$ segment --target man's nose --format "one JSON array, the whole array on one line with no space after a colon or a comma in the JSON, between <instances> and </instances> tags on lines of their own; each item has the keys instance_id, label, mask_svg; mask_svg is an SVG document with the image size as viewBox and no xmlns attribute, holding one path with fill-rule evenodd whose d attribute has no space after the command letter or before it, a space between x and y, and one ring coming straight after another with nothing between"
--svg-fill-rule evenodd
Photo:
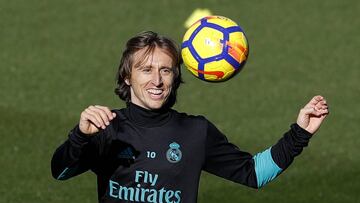
<instances>
[{"instance_id":1,"label":"man's nose","mask_svg":"<svg viewBox=\"0 0 360 203\"><path fill-rule=\"evenodd\" d=\"M162 77L160 71L154 71L152 77L152 81L155 86L161 86L163 84Z\"/></svg>"}]
</instances>

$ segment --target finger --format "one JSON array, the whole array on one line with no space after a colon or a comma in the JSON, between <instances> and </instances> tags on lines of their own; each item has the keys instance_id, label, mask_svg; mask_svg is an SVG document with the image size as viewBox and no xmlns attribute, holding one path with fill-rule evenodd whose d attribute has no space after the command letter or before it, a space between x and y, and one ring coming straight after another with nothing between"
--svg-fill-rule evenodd
<instances>
[{"instance_id":1,"label":"finger","mask_svg":"<svg viewBox=\"0 0 360 203\"><path fill-rule=\"evenodd\" d=\"M103 128L104 124L103 124L102 120L97 117L96 114L95 114L90 111L86 111L87 119L90 123L94 124L97 128Z\"/></svg>"},{"instance_id":2,"label":"finger","mask_svg":"<svg viewBox=\"0 0 360 203\"><path fill-rule=\"evenodd\" d=\"M323 114L320 116L319 117L322 122L326 117L328 114Z\"/></svg>"},{"instance_id":3,"label":"finger","mask_svg":"<svg viewBox=\"0 0 360 203\"><path fill-rule=\"evenodd\" d=\"M317 104L316 105L317 109L321 110L322 109L328 109L328 104L327 106L326 101L321 101Z\"/></svg>"},{"instance_id":4,"label":"finger","mask_svg":"<svg viewBox=\"0 0 360 203\"><path fill-rule=\"evenodd\" d=\"M314 96L305 107L310 107L316 105L316 104L324 99L321 95L316 95L318 96Z\"/></svg>"},{"instance_id":5,"label":"finger","mask_svg":"<svg viewBox=\"0 0 360 203\"><path fill-rule=\"evenodd\" d=\"M322 109L328 109L328 105L324 104L326 105L320 105L319 108Z\"/></svg>"},{"instance_id":6,"label":"finger","mask_svg":"<svg viewBox=\"0 0 360 203\"><path fill-rule=\"evenodd\" d=\"M323 109L319 111L323 114L322 115L326 114L325 115L329 114L329 110L327 109Z\"/></svg>"},{"instance_id":7,"label":"finger","mask_svg":"<svg viewBox=\"0 0 360 203\"><path fill-rule=\"evenodd\" d=\"M81 118L79 118L83 121L89 122L96 126L97 128L101 128L101 124L100 123L96 118L96 117L90 114L85 111L83 113L82 111Z\"/></svg>"},{"instance_id":8,"label":"finger","mask_svg":"<svg viewBox=\"0 0 360 203\"><path fill-rule=\"evenodd\" d=\"M303 114L307 115L311 115L320 116L322 113L319 111L314 108L316 107L307 107L305 108L304 108L301 110Z\"/></svg>"},{"instance_id":9,"label":"finger","mask_svg":"<svg viewBox=\"0 0 360 203\"><path fill-rule=\"evenodd\" d=\"M105 124L105 125L109 125L110 124L108 116L104 110L94 106L93 107L92 105L91 110L94 112L99 115L102 120Z\"/></svg>"},{"instance_id":10,"label":"finger","mask_svg":"<svg viewBox=\"0 0 360 203\"><path fill-rule=\"evenodd\" d=\"M107 116L109 120L112 120L114 117L113 113L111 111L108 107L104 106L96 105L94 106L96 107L104 111L104 112Z\"/></svg>"},{"instance_id":11,"label":"finger","mask_svg":"<svg viewBox=\"0 0 360 203\"><path fill-rule=\"evenodd\" d=\"M104 129L105 128L105 124L103 120L100 115L96 112L92 110L90 110L89 108L85 110L85 112L92 116L93 119L97 121L98 124L99 122L100 127ZM91 121L93 121L92 119Z\"/></svg>"},{"instance_id":12,"label":"finger","mask_svg":"<svg viewBox=\"0 0 360 203\"><path fill-rule=\"evenodd\" d=\"M329 112L327 108L321 108L323 107L318 108L316 107L314 108L315 110L314 114L313 112L312 115L319 116L324 114L328 114Z\"/></svg>"}]
</instances>

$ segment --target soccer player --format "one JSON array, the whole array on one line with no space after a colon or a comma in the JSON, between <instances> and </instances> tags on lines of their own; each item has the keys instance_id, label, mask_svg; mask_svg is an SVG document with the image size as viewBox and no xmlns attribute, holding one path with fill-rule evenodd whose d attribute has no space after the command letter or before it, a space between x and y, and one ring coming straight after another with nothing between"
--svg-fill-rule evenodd
<instances>
[{"instance_id":1,"label":"soccer player","mask_svg":"<svg viewBox=\"0 0 360 203\"><path fill-rule=\"evenodd\" d=\"M79 124L69 133L69 137L54 153L51 164L53 178L60 180L65 180L89 170L93 171L97 176L99 202L151 202L155 203L180 202L190 203L196 202L200 175L202 170L226 179L255 188L260 188L275 178L291 164L295 156L299 155L303 148L307 146L310 138L317 131L324 119L329 113L326 101L322 96L315 96L300 110L297 120L277 143L254 156L229 143L227 139L212 123L202 116L194 116L177 112L171 108L176 100L176 92L182 81L180 69L181 60L178 48L170 39L153 32L148 31L139 34L128 41L122 56L117 76L117 86L114 92L127 103L127 107L119 110L111 110L107 107L96 105L87 107L81 114Z\"/></svg>"}]
</instances>

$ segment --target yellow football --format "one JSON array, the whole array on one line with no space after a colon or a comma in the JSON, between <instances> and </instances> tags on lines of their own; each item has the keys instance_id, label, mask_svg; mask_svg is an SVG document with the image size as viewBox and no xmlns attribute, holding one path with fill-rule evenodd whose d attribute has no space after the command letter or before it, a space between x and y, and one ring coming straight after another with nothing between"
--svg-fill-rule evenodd
<instances>
[{"instance_id":1,"label":"yellow football","mask_svg":"<svg viewBox=\"0 0 360 203\"><path fill-rule=\"evenodd\" d=\"M186 32L183 38L181 49L181 54L185 65L192 74L198 78L205 81L216 82L225 81L231 78L242 69L245 64L248 57L249 49L248 42L244 32L240 26L228 18L221 16L207 16L194 23Z\"/></svg>"}]
</instances>

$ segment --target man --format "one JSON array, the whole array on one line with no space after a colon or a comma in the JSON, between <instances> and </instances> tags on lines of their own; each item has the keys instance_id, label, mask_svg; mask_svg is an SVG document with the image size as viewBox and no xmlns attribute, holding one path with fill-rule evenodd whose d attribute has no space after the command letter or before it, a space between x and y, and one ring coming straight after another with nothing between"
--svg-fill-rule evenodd
<instances>
[{"instance_id":1,"label":"man","mask_svg":"<svg viewBox=\"0 0 360 203\"><path fill-rule=\"evenodd\" d=\"M98 106L90 106L81 113L79 124L69 133L69 139L56 150L52 160L52 174L56 179L64 180L84 172L90 169L97 175L99 202L196 202L201 169L229 180L255 188L259 188L272 180L290 165L296 155L300 154L329 112L325 99L321 96L316 96L300 111L297 121L274 146L254 156L239 149L234 145L228 142L225 136L210 122L202 116L191 116L171 109L176 100L176 92L182 80L180 70L181 60L177 46L169 39L152 32L143 32L128 41L121 60L117 76L117 83L116 94L127 103L127 108L111 111L108 107Z\"/></svg>"}]
</instances>

